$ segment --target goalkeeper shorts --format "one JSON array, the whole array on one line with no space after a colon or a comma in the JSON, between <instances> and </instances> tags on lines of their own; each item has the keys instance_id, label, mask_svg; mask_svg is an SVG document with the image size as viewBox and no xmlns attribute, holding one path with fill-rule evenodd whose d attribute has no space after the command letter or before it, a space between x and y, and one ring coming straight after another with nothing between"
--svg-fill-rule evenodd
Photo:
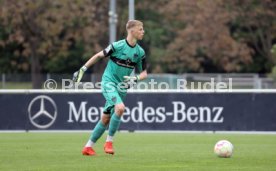
<instances>
[{"instance_id":1,"label":"goalkeeper shorts","mask_svg":"<svg viewBox=\"0 0 276 171\"><path fill-rule=\"evenodd\" d=\"M121 91L121 90L117 88L116 84L111 84L107 86L108 85L104 83L106 82L102 82L102 91L103 95L106 100L106 101L103 114L111 114L111 116L114 112L114 108L116 104L124 103L123 102L124 100L126 95L126 91Z\"/></svg>"}]
</instances>

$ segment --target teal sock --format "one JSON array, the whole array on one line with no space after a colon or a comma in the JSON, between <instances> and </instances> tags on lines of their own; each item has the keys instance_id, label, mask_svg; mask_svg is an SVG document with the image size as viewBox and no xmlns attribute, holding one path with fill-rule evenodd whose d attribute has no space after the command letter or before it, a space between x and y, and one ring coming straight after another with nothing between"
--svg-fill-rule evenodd
<instances>
[{"instance_id":1,"label":"teal sock","mask_svg":"<svg viewBox=\"0 0 276 171\"><path fill-rule=\"evenodd\" d=\"M115 113L114 113L111 118L109 128L109 136L114 136L115 133L118 129L120 125L121 120L119 116Z\"/></svg>"},{"instance_id":2,"label":"teal sock","mask_svg":"<svg viewBox=\"0 0 276 171\"><path fill-rule=\"evenodd\" d=\"M106 126L102 123L101 119L97 124L93 130L93 132L90 137L91 141L95 143L96 143L97 140L102 136L106 129Z\"/></svg>"}]
</instances>

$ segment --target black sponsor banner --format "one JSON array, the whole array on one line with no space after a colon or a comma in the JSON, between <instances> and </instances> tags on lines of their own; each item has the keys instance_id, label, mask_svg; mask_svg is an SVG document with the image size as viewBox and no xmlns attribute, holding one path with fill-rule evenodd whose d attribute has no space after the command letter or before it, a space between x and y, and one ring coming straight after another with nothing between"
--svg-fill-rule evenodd
<instances>
[{"instance_id":1,"label":"black sponsor banner","mask_svg":"<svg viewBox=\"0 0 276 171\"><path fill-rule=\"evenodd\" d=\"M125 101L126 109L122 119L120 130L191 130L214 131L276 131L276 93L129 93ZM21 93L17 94L13 93L1 93L0 96L0 130L88 130L93 128L100 118L105 101L101 93Z\"/></svg>"}]
</instances>

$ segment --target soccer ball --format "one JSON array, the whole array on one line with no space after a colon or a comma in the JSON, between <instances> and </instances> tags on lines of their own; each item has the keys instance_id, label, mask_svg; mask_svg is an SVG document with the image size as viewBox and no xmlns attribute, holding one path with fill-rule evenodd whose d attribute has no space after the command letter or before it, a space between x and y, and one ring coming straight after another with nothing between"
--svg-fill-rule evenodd
<instances>
[{"instance_id":1,"label":"soccer ball","mask_svg":"<svg viewBox=\"0 0 276 171\"><path fill-rule=\"evenodd\" d=\"M214 149L214 153L219 157L228 158L232 156L234 147L233 147L232 143L226 140L222 140L218 141L215 145Z\"/></svg>"}]
</instances>

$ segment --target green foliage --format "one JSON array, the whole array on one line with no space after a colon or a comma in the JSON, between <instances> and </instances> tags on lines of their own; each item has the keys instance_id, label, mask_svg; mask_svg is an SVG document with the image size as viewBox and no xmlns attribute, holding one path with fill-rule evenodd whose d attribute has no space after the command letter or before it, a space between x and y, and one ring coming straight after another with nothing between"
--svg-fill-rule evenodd
<instances>
[{"instance_id":1,"label":"green foliage","mask_svg":"<svg viewBox=\"0 0 276 171\"><path fill-rule=\"evenodd\" d=\"M165 52L166 54L166 47L171 40L175 35L173 32L170 32L168 25L165 23L164 16L151 6L146 6L142 5L143 8L139 8L136 10L137 18L143 21L144 22L145 32L146 35L143 40L142 43L143 48L146 50L147 57L150 68L149 67L150 72L166 72L165 67L162 62L162 57L163 59Z\"/></svg>"},{"instance_id":2,"label":"green foliage","mask_svg":"<svg viewBox=\"0 0 276 171\"><path fill-rule=\"evenodd\" d=\"M32 74L43 72L56 72L60 73L65 72L72 72L72 69L79 67L83 62L83 56L84 52L99 51L101 46L100 37L96 41L94 37L101 35L106 32L106 27L101 28L101 24L106 20L95 20L99 17L106 18L102 11L107 10L107 4L102 4L99 9L96 6L99 2L91 2L90 0L60 1L34 1L24 0L20 1L8 0L1 2L5 7L0 16L1 25L0 34L0 48L3 48L1 56L7 57L10 60L4 60L4 58L0 58L0 63L7 66L11 65L10 62L19 71L23 61L25 68L25 72L29 72L32 68ZM14 56L18 57L21 60L11 60ZM26 65L24 60L22 59L28 59ZM6 68L4 72L9 72Z\"/></svg>"},{"instance_id":3,"label":"green foliage","mask_svg":"<svg viewBox=\"0 0 276 171\"><path fill-rule=\"evenodd\" d=\"M275 82L276 80L276 67L275 65L272 69L271 74L270 72L269 77L273 79Z\"/></svg>"},{"instance_id":4,"label":"green foliage","mask_svg":"<svg viewBox=\"0 0 276 171\"><path fill-rule=\"evenodd\" d=\"M50 59L45 62L45 69L44 67L45 72L54 73L61 73L59 74L66 73L71 73L71 72L76 70L79 69L81 63L82 64L88 59L84 59L83 55L85 51L84 48L84 44L82 43L76 43L75 45L71 46L66 55L60 54L60 55Z\"/></svg>"},{"instance_id":5,"label":"green foliage","mask_svg":"<svg viewBox=\"0 0 276 171\"><path fill-rule=\"evenodd\" d=\"M276 81L276 65L274 66L273 66L270 75L269 73L269 77ZM276 59L276 44L274 44L271 50L271 52L274 58Z\"/></svg>"},{"instance_id":6,"label":"green foliage","mask_svg":"<svg viewBox=\"0 0 276 171\"><path fill-rule=\"evenodd\" d=\"M271 52L274 56L276 59L276 44L274 44L271 49Z\"/></svg>"},{"instance_id":7,"label":"green foliage","mask_svg":"<svg viewBox=\"0 0 276 171\"><path fill-rule=\"evenodd\" d=\"M276 56L271 47L276 40L276 14L275 10L276 2L272 0L216 1L203 0L199 1L181 0L135 0L136 18L144 22L145 32L144 40L140 42L146 51L150 72L159 73L169 72L173 73L194 72L245 72L269 73L276 62ZM13 73L20 72L29 73L33 67L37 69L31 72L71 73L77 69L91 56L105 47L108 43L108 1L75 0L69 1L1 0L0 27L0 73ZM126 37L125 24L128 19L128 1L117 1L118 25L118 33L117 40ZM105 65L99 61L99 65L95 66L94 71L101 72Z\"/></svg>"},{"instance_id":8,"label":"green foliage","mask_svg":"<svg viewBox=\"0 0 276 171\"><path fill-rule=\"evenodd\" d=\"M231 10L236 12L236 16L229 26L230 26L232 33L233 37L237 40L246 42L254 51L253 58L253 62L249 65L243 67L250 69L243 72L252 72L266 73L270 72L271 68L276 64L276 58L274 59L270 51L272 44L276 39L276 27L275 23L276 19L276 14L275 9L276 5L276 1L270 0L256 0L252 1L250 0L246 0L241 2L235 1L232 3L228 3L232 5Z\"/></svg>"},{"instance_id":9,"label":"green foliage","mask_svg":"<svg viewBox=\"0 0 276 171\"><path fill-rule=\"evenodd\" d=\"M24 48L19 44L15 42L10 42L5 45L5 41L8 39L10 30L8 29L10 28L6 28L0 23L0 68L0 73L19 73L28 72L29 70L29 62L27 58L22 57L17 54L19 53L14 53L14 51L17 51L18 52Z\"/></svg>"}]
</instances>

